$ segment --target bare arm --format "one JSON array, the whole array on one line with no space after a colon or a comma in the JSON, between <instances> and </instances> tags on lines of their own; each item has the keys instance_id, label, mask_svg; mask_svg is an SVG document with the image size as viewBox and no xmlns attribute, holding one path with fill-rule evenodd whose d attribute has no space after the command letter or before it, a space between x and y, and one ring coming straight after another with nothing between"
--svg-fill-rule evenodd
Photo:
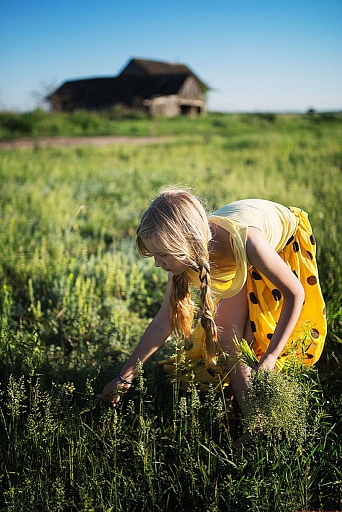
<instances>
[{"instance_id":1,"label":"bare arm","mask_svg":"<svg viewBox=\"0 0 342 512\"><path fill-rule=\"evenodd\" d=\"M122 393L129 389L129 384L124 384L123 379L130 382L133 380L137 361L139 360L144 364L162 345L171 333L172 329L171 310L169 300L169 292L171 284L171 275L169 275L167 290L160 310L146 329L139 342L126 363L122 368L120 374L123 380L117 377L108 383L97 397L98 398L110 403L114 406L119 402L120 396L114 392L118 390Z\"/></svg>"},{"instance_id":2,"label":"bare arm","mask_svg":"<svg viewBox=\"0 0 342 512\"><path fill-rule=\"evenodd\" d=\"M269 244L263 234L257 228L249 228L247 239L247 254L250 264L265 275L283 295L283 305L279 320L271 341L265 354L261 359L260 363L269 368L273 368L277 358L281 353L293 330L300 314L304 299L304 290L299 280L293 273L289 267Z\"/></svg>"}]
</instances>

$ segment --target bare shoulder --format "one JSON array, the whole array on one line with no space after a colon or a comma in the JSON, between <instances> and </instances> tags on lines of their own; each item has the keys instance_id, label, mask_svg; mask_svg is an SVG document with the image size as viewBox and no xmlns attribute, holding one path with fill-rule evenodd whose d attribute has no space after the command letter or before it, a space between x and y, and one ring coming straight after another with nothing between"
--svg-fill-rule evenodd
<instances>
[{"instance_id":1,"label":"bare shoulder","mask_svg":"<svg viewBox=\"0 0 342 512\"><path fill-rule=\"evenodd\" d=\"M264 244L268 244L267 240L265 236L258 228L254 227L248 227L247 236L247 243L255 245Z\"/></svg>"},{"instance_id":2,"label":"bare shoulder","mask_svg":"<svg viewBox=\"0 0 342 512\"><path fill-rule=\"evenodd\" d=\"M268 242L265 236L258 228L252 227L248 227L247 237L246 244L246 249L249 261L252 262L253 255L258 254L267 254L268 257L271 252L275 252Z\"/></svg>"}]
</instances>

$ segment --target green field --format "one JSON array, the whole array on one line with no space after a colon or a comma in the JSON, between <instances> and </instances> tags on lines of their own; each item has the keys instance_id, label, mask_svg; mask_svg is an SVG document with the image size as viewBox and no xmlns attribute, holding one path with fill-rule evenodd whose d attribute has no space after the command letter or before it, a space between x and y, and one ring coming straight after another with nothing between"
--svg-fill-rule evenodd
<instances>
[{"instance_id":1,"label":"green field","mask_svg":"<svg viewBox=\"0 0 342 512\"><path fill-rule=\"evenodd\" d=\"M36 142L34 149L0 150L1 201L0 326L1 407L0 411L1 463L0 511L194 511L198 512L251 511L342 510L341 390L342 386L342 217L340 212L342 192L342 117L338 114L278 115L266 114L212 114L200 119L121 119L117 116L90 116L83 113L56 117L39 112L25 115L0 114L0 140L30 135ZM208 212L232 200L258 196L307 210L317 239L321 285L327 305L329 331L325 349L316 368L299 375L308 400L306 440L272 436L240 455L233 450L232 439L241 429L239 418L231 421L223 398L211 392L204 394L193 388L181 393L176 382L167 385L156 360L174 352L178 341L172 338L146 366L116 411L93 398L117 373L162 301L166 277L149 259L141 259L136 251L134 236L140 217L161 186L167 184L184 184L206 200ZM107 135L162 136L167 138L157 144L65 147L40 147L40 137L53 135Z\"/></svg>"}]
</instances>

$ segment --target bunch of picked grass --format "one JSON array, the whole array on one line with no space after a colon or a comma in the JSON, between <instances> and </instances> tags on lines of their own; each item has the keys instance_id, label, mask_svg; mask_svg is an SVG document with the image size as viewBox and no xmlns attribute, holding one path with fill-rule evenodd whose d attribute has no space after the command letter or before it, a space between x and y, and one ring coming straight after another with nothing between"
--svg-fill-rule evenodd
<instances>
[{"instance_id":1,"label":"bunch of picked grass","mask_svg":"<svg viewBox=\"0 0 342 512\"><path fill-rule=\"evenodd\" d=\"M252 370L245 395L246 414L243 421L245 430L251 432L260 432L269 437L286 438L289 443L302 444L306 436L307 425L306 414L308 405L305 390L299 379L298 365L293 365L279 371L262 368L257 371ZM253 368L259 363L256 354L246 340L240 340L235 340L241 363Z\"/></svg>"}]
</instances>

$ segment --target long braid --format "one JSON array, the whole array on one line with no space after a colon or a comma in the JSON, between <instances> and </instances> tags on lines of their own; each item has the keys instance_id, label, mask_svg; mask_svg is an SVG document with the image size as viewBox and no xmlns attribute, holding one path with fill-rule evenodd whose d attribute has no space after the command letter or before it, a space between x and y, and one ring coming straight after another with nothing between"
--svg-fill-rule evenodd
<instances>
[{"instance_id":1,"label":"long braid","mask_svg":"<svg viewBox=\"0 0 342 512\"><path fill-rule=\"evenodd\" d=\"M214 319L216 308L211 293L211 284L210 269L209 264L205 263L198 266L199 270L200 286L200 295L203 308L203 311L201 319L201 324L205 331L206 335L205 345L206 352L206 356L210 363L215 363L219 354L222 352L218 342L218 331Z\"/></svg>"}]
</instances>

